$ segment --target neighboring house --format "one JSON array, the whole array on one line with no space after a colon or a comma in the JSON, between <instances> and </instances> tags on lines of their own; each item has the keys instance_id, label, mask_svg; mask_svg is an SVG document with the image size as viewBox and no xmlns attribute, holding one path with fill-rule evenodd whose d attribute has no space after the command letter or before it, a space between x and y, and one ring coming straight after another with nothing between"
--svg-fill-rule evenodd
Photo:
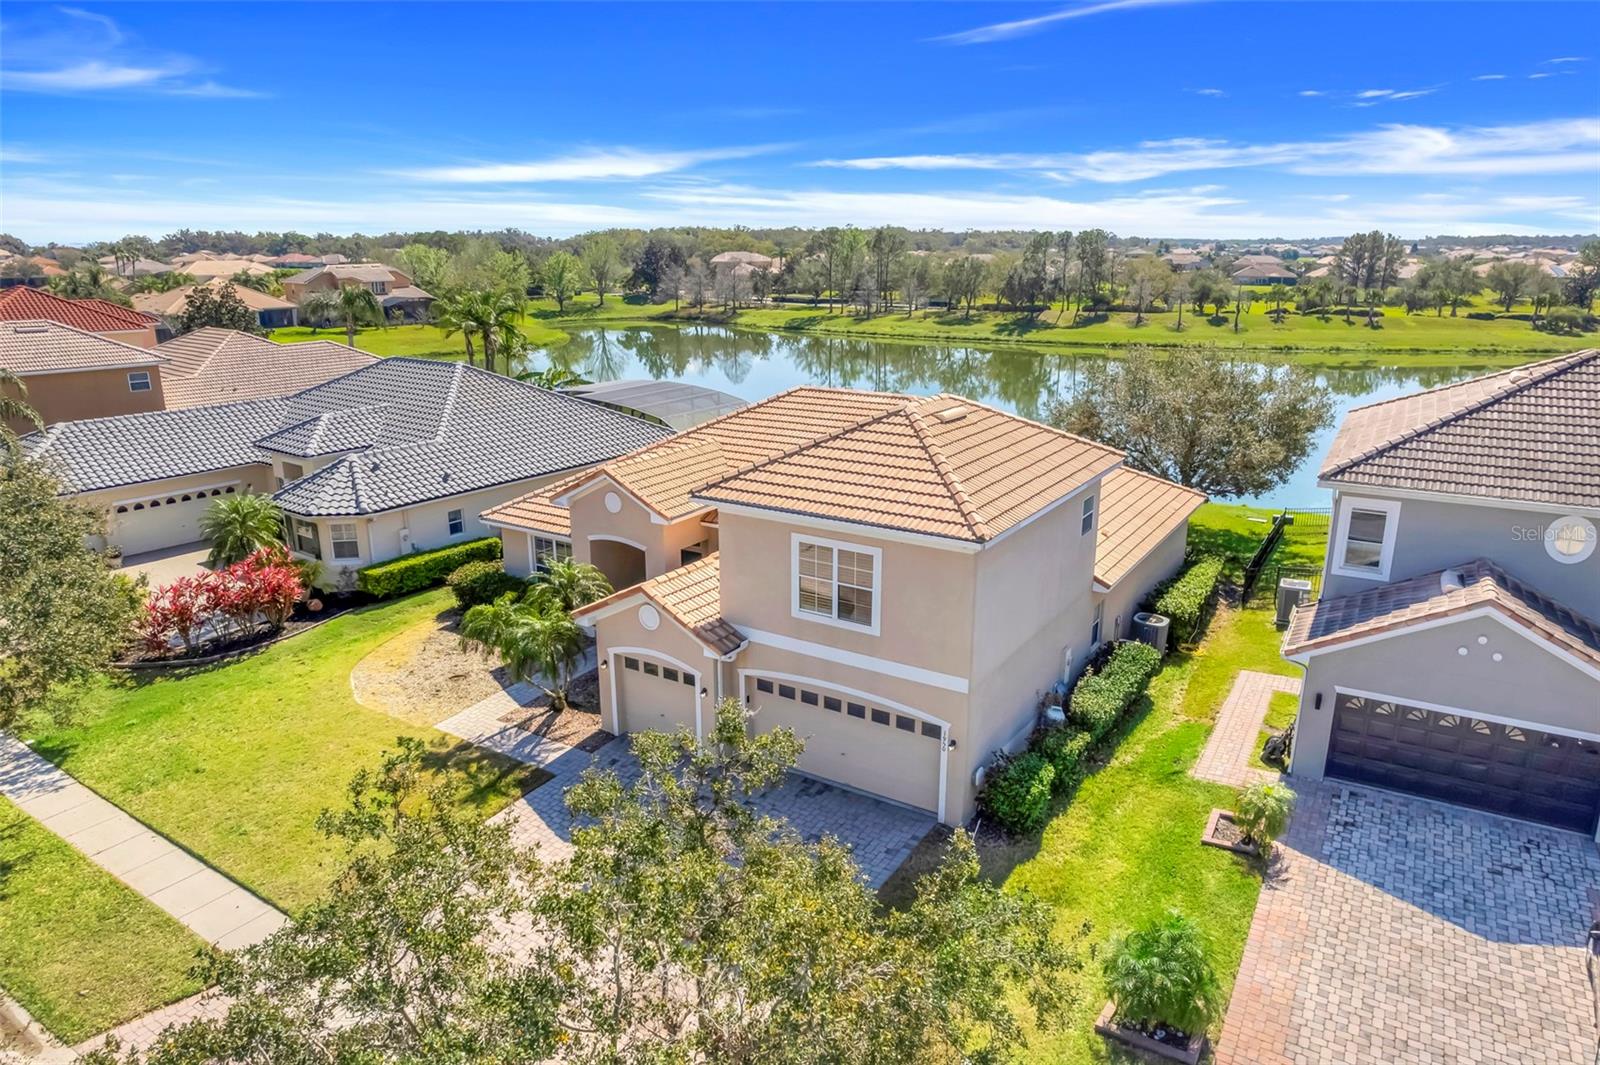
<instances>
[{"instance_id":1,"label":"neighboring house","mask_svg":"<svg viewBox=\"0 0 1600 1065\"><path fill-rule=\"evenodd\" d=\"M125 260L120 261L114 256L102 256L97 260L102 267L122 278L142 277L172 272L174 268L171 264L146 258L137 258L131 261Z\"/></svg>"},{"instance_id":2,"label":"neighboring house","mask_svg":"<svg viewBox=\"0 0 1600 1065\"><path fill-rule=\"evenodd\" d=\"M1336 777L1437 798L1593 834L1600 816L1600 556L1595 523L1600 520L1600 352L1586 351L1353 410L1347 415L1321 471L1321 483L1335 492L1322 598L1295 611L1283 653L1307 668L1291 763L1295 776Z\"/></svg>"},{"instance_id":3,"label":"neighboring house","mask_svg":"<svg viewBox=\"0 0 1600 1065\"><path fill-rule=\"evenodd\" d=\"M40 290L19 287L0 292L0 321L26 321L46 319L130 345L147 349L157 344L156 322L138 311L103 299L68 299Z\"/></svg>"},{"instance_id":4,"label":"neighboring house","mask_svg":"<svg viewBox=\"0 0 1600 1065\"><path fill-rule=\"evenodd\" d=\"M435 297L414 285L410 277L396 269L380 263L326 265L307 270L283 279L284 298L299 305L310 293L321 292L331 293L342 287L361 286L373 291L388 318L400 317L410 320L424 320Z\"/></svg>"},{"instance_id":5,"label":"neighboring house","mask_svg":"<svg viewBox=\"0 0 1600 1065\"><path fill-rule=\"evenodd\" d=\"M298 309L296 304L242 285L234 285L234 292L241 301L256 314L258 324L263 328L270 329L295 326L298 322ZM196 289L202 287L217 290L227 285L227 279L216 278L198 285L188 285L164 292L137 294L131 297L135 309L175 321L181 318L187 309L189 298Z\"/></svg>"},{"instance_id":6,"label":"neighboring house","mask_svg":"<svg viewBox=\"0 0 1600 1065\"><path fill-rule=\"evenodd\" d=\"M1234 284L1251 285L1266 285L1281 284L1291 287L1297 283L1298 277L1294 272L1281 265L1269 266L1251 264L1235 270L1229 277Z\"/></svg>"},{"instance_id":7,"label":"neighboring house","mask_svg":"<svg viewBox=\"0 0 1600 1065\"><path fill-rule=\"evenodd\" d=\"M65 423L25 438L26 453L52 466L68 492L109 512L108 542L130 555L198 541L200 518L215 497L245 492L271 492L285 513L295 552L324 561L331 582L344 570L489 533L476 517L481 510L660 438L663 430L607 409L460 364L392 357L290 396Z\"/></svg>"},{"instance_id":8,"label":"neighboring house","mask_svg":"<svg viewBox=\"0 0 1600 1065\"><path fill-rule=\"evenodd\" d=\"M165 362L160 354L52 321L42 319L29 321L0 321L0 367L16 376L25 388L25 400L46 426L69 420L160 410L164 403L162 372ZM20 419L7 423L14 433L35 428L31 423ZM16 397L20 392L7 384L6 393Z\"/></svg>"},{"instance_id":9,"label":"neighboring house","mask_svg":"<svg viewBox=\"0 0 1600 1065\"><path fill-rule=\"evenodd\" d=\"M683 727L703 736L719 698L735 698L754 713L753 728L791 727L807 742L797 767L807 774L927 811L948 823L961 823L973 813L979 772L999 750L1021 743L1036 724L1042 693L1079 670L1097 646L1122 632L1138 599L1182 562L1188 516L1203 496L1123 468L1117 451L955 396L918 397L802 387L773 397L484 513L484 522L502 530L507 570L527 575L547 557L570 557L599 566L620 591L577 612L598 639L603 722L616 732Z\"/></svg>"},{"instance_id":10,"label":"neighboring house","mask_svg":"<svg viewBox=\"0 0 1600 1065\"><path fill-rule=\"evenodd\" d=\"M727 251L712 257L709 262L713 270L722 270L740 266L765 270L774 270L781 269L781 261L760 253L745 251Z\"/></svg>"},{"instance_id":11,"label":"neighboring house","mask_svg":"<svg viewBox=\"0 0 1600 1065\"><path fill-rule=\"evenodd\" d=\"M290 396L373 364L379 357L327 339L286 345L241 332L214 327L203 327L160 344L155 350L168 360L165 372L167 409L176 409Z\"/></svg>"},{"instance_id":12,"label":"neighboring house","mask_svg":"<svg viewBox=\"0 0 1600 1065\"><path fill-rule=\"evenodd\" d=\"M244 258L230 258L226 259L204 259L196 260L181 268L182 272L194 277L199 283L215 279L228 279L240 273L252 276L265 276L273 273L272 268L262 263Z\"/></svg>"}]
</instances>

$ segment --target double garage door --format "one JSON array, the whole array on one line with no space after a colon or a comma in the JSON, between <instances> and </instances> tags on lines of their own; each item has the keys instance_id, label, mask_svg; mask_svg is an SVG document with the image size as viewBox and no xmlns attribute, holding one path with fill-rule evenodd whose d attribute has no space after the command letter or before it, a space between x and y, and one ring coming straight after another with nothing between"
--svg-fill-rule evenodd
<instances>
[{"instance_id":1,"label":"double garage door","mask_svg":"<svg viewBox=\"0 0 1600 1065\"><path fill-rule=\"evenodd\" d=\"M1600 813L1600 742L1339 692L1337 696L1326 771L1328 775L1473 807L1592 834Z\"/></svg>"},{"instance_id":2,"label":"double garage door","mask_svg":"<svg viewBox=\"0 0 1600 1065\"><path fill-rule=\"evenodd\" d=\"M796 767L803 773L937 814L939 810L943 725L861 694L843 692L801 678L746 676L745 694L755 715L754 726L762 731L786 726L805 742Z\"/></svg>"}]
</instances>

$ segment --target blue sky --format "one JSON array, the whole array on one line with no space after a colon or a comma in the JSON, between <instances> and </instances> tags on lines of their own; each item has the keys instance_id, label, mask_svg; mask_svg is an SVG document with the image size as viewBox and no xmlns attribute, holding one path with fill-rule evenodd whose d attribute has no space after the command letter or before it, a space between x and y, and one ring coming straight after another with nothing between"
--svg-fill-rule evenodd
<instances>
[{"instance_id":1,"label":"blue sky","mask_svg":"<svg viewBox=\"0 0 1600 1065\"><path fill-rule=\"evenodd\" d=\"M897 224L915 228L1107 228L1125 236L1331 236L1376 225L1403 235L1600 230L1600 4L1174 2L622 5L319 3L53 5L7 0L0 18L0 228L33 241L77 241L190 227L352 232L513 227L556 236L605 226Z\"/></svg>"}]
</instances>

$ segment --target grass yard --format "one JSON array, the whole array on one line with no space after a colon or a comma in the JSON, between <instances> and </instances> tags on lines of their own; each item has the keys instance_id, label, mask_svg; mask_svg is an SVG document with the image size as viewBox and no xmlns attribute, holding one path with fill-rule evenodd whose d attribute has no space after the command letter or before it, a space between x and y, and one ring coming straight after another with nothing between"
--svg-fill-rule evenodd
<instances>
[{"instance_id":1,"label":"grass yard","mask_svg":"<svg viewBox=\"0 0 1600 1065\"><path fill-rule=\"evenodd\" d=\"M1258 733L1249 763L1252 767L1272 771L1278 767L1267 765L1262 759L1262 752L1265 744L1271 737L1284 731L1295 719L1299 706L1299 697L1293 693L1283 692L1273 692L1270 697L1269 709L1264 719L1264 728Z\"/></svg>"},{"instance_id":2,"label":"grass yard","mask_svg":"<svg viewBox=\"0 0 1600 1065\"><path fill-rule=\"evenodd\" d=\"M460 334L448 338L442 329L427 323L358 329L355 347L372 354L386 357L403 356L461 361L465 358L464 344ZM314 333L308 326L274 329L269 338L277 343L295 343L316 340L331 340L338 343L345 343L345 332L340 328L320 329ZM549 346L565 342L569 334L530 318L519 327L532 345ZM481 353L475 345L476 358L481 359Z\"/></svg>"},{"instance_id":3,"label":"grass yard","mask_svg":"<svg viewBox=\"0 0 1600 1065\"><path fill-rule=\"evenodd\" d=\"M205 944L163 911L133 891L4 798L0 801L0 986L64 1043L73 1044L201 989L189 973Z\"/></svg>"},{"instance_id":4,"label":"grass yard","mask_svg":"<svg viewBox=\"0 0 1600 1065\"><path fill-rule=\"evenodd\" d=\"M1189 545L1192 552L1203 554L1220 554L1229 559L1230 565L1225 572L1227 579L1238 580L1244 564L1270 532L1272 519L1279 512L1272 509L1232 504L1206 503L1195 514L1190 522ZM1274 563L1320 566L1324 560L1328 530L1326 516L1309 515L1287 528L1273 556Z\"/></svg>"},{"instance_id":5,"label":"grass yard","mask_svg":"<svg viewBox=\"0 0 1600 1065\"><path fill-rule=\"evenodd\" d=\"M231 663L161 677L105 680L86 693L79 723L32 737L36 750L102 795L281 908L296 911L324 890L342 855L338 845L317 833L313 822L322 810L344 806L346 784L359 768L375 765L381 752L405 734L426 740L438 771L459 784L461 800L486 817L544 778L545 774L460 743L436 730L411 725L356 703L350 686L351 667L385 640L446 609L453 600L440 589L343 615L308 633Z\"/></svg>"}]
</instances>

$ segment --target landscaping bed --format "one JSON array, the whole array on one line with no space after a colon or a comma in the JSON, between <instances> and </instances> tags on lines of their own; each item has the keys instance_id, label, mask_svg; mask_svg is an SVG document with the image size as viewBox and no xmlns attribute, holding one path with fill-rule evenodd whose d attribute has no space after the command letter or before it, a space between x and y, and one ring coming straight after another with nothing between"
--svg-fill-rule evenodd
<instances>
[{"instance_id":1,"label":"landscaping bed","mask_svg":"<svg viewBox=\"0 0 1600 1065\"><path fill-rule=\"evenodd\" d=\"M600 714L598 670L591 670L573 679L569 689L569 707L558 712L552 708L550 698L542 693L529 705L512 711L499 718L502 722L530 733L588 752L594 752L616 737L602 727Z\"/></svg>"},{"instance_id":2,"label":"landscaping bed","mask_svg":"<svg viewBox=\"0 0 1600 1065\"><path fill-rule=\"evenodd\" d=\"M320 609L312 610L306 601L297 603L286 622L277 630L263 624L253 632L242 636L232 632L215 635L200 642L191 650L180 645L171 645L164 651L155 651L147 647L140 647L117 665L127 669L172 668L209 664L246 653L304 633L335 617L366 604L369 600L363 596L333 596L319 599Z\"/></svg>"},{"instance_id":3,"label":"landscaping bed","mask_svg":"<svg viewBox=\"0 0 1600 1065\"><path fill-rule=\"evenodd\" d=\"M1095 1029L1097 1033L1160 1059L1180 1062L1186 1065L1197 1065L1206 1047L1206 1038L1203 1033L1191 1034L1175 1028L1146 1026L1118 1020L1115 1016L1115 1005L1108 1001L1096 1021Z\"/></svg>"},{"instance_id":4,"label":"landscaping bed","mask_svg":"<svg viewBox=\"0 0 1600 1065\"><path fill-rule=\"evenodd\" d=\"M461 615L452 609L403 630L367 654L352 669L350 681L356 702L419 726L431 726L507 688L512 683L504 667L474 651L461 647L457 627Z\"/></svg>"}]
</instances>

